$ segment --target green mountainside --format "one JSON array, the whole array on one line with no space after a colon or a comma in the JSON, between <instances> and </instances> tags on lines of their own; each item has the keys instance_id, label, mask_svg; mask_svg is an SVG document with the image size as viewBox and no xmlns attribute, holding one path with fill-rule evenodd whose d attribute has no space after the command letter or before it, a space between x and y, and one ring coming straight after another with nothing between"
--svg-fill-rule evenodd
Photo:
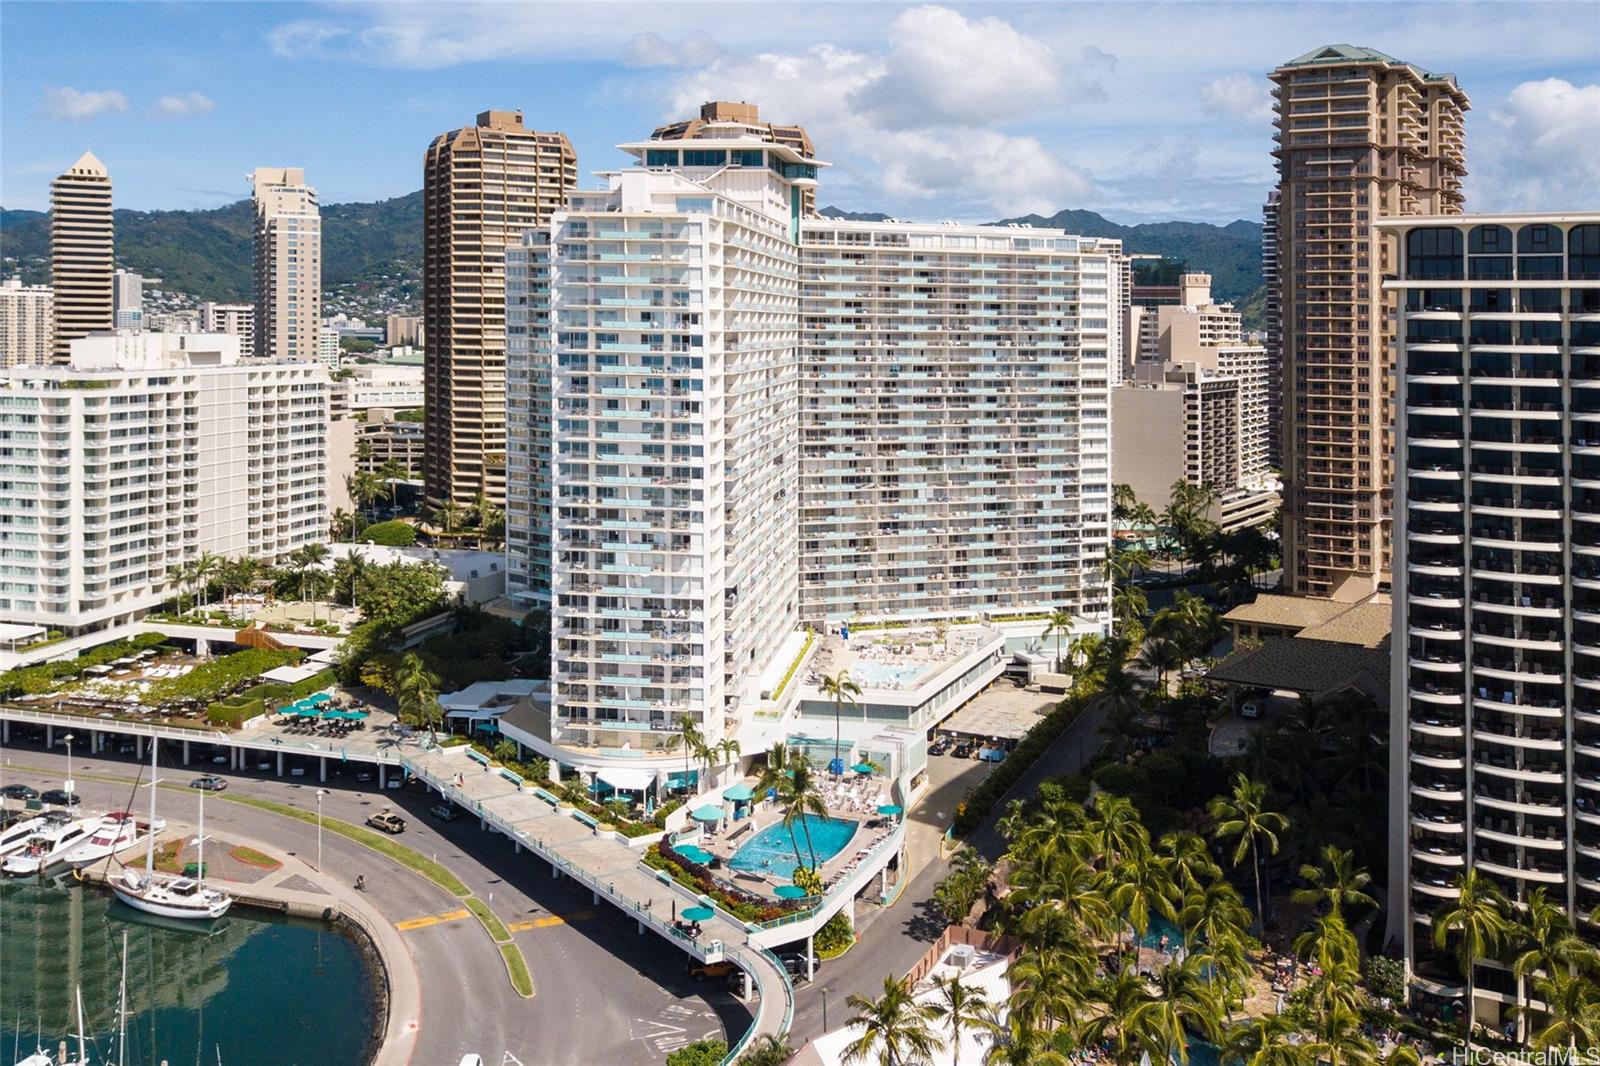
<instances>
[{"instance_id":1,"label":"green mountainside","mask_svg":"<svg viewBox=\"0 0 1600 1066\"><path fill-rule=\"evenodd\" d=\"M119 266L162 280L162 288L218 301L249 300L251 294L253 211L247 199L216 209L193 211L114 211L116 259ZM372 203L329 204L322 207L324 285L327 290L358 292L368 288L416 289L420 268L422 196L420 191L403 197ZM42 212L0 210L0 253L6 274L20 272L26 281L41 283L48 281L49 218Z\"/></svg>"},{"instance_id":2,"label":"green mountainside","mask_svg":"<svg viewBox=\"0 0 1600 1066\"><path fill-rule=\"evenodd\" d=\"M117 264L148 276L162 278L162 288L218 301L249 300L251 287L251 243L253 215L249 201L240 201L220 208L194 211L115 211ZM328 204L323 207L323 285L329 293L360 297L380 292L413 305L420 300L421 192L373 203ZM1211 273L1217 298L1234 301L1247 313L1246 326L1259 327L1261 225L1242 219L1224 226L1178 221L1124 226L1091 211L1063 210L1049 217L1030 215L1000 221L1063 229L1076 234L1122 238L1128 252L1155 254L1184 260L1191 268ZM0 274L20 273L28 283L48 281L48 217L43 212L0 210ZM824 217L882 222L884 214L824 207Z\"/></svg>"}]
</instances>

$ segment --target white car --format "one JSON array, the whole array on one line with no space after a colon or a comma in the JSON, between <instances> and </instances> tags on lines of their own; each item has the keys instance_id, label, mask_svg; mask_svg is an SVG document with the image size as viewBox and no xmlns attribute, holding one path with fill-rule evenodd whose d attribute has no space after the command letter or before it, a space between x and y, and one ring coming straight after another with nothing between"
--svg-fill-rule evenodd
<instances>
[{"instance_id":1,"label":"white car","mask_svg":"<svg viewBox=\"0 0 1600 1066\"><path fill-rule=\"evenodd\" d=\"M1248 719L1258 719L1262 716L1263 710L1263 702L1258 700L1247 700L1241 705L1239 713L1241 718Z\"/></svg>"},{"instance_id":2,"label":"white car","mask_svg":"<svg viewBox=\"0 0 1600 1066\"><path fill-rule=\"evenodd\" d=\"M290 768L289 772L291 776L302 777L306 775L306 768L302 766L294 766Z\"/></svg>"}]
</instances>

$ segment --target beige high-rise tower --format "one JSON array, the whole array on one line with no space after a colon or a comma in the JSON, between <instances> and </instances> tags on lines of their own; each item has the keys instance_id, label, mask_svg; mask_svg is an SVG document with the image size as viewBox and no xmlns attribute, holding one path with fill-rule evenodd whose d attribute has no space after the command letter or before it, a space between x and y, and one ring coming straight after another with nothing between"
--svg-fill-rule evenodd
<instances>
[{"instance_id":1,"label":"beige high-rise tower","mask_svg":"<svg viewBox=\"0 0 1600 1066\"><path fill-rule=\"evenodd\" d=\"M54 300L53 362L63 364L69 362L71 341L93 332L108 331L114 327L112 182L104 165L88 151L51 183L51 271Z\"/></svg>"},{"instance_id":2,"label":"beige high-rise tower","mask_svg":"<svg viewBox=\"0 0 1600 1066\"><path fill-rule=\"evenodd\" d=\"M427 150L424 169L423 281L425 360L425 449L423 471L428 506L435 507L447 499L468 506L481 494L500 506L505 501L505 252L525 231L548 221L577 183L576 155L565 134L526 129L521 112L490 110L477 115L475 124L437 136Z\"/></svg>"},{"instance_id":3,"label":"beige high-rise tower","mask_svg":"<svg viewBox=\"0 0 1600 1066\"><path fill-rule=\"evenodd\" d=\"M1394 236L1371 228L1380 217L1456 214L1462 209L1461 181L1465 173L1463 115L1470 103L1451 74L1434 74L1371 49L1341 44L1318 48L1275 69L1278 185L1276 270L1283 388L1284 564L1287 588L1298 594L1358 601L1388 581L1391 514L1392 328L1381 280L1395 270Z\"/></svg>"},{"instance_id":4,"label":"beige high-rise tower","mask_svg":"<svg viewBox=\"0 0 1600 1066\"><path fill-rule=\"evenodd\" d=\"M255 286L253 356L262 359L314 361L318 358L320 316L321 259L320 213L315 190L305 184L303 168L262 168L253 171L250 178L256 213L254 245Z\"/></svg>"}]
</instances>

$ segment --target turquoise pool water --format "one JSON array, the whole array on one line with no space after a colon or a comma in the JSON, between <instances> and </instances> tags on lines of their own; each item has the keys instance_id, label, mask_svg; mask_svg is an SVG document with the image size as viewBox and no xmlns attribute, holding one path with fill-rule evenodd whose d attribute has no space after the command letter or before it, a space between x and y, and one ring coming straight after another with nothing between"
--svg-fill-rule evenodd
<instances>
[{"instance_id":1,"label":"turquoise pool water","mask_svg":"<svg viewBox=\"0 0 1600 1066\"><path fill-rule=\"evenodd\" d=\"M905 665L886 664L862 659L851 666L849 671L857 681L867 687L882 688L892 685L909 686L931 669L932 664L924 663Z\"/></svg>"},{"instance_id":2,"label":"turquoise pool water","mask_svg":"<svg viewBox=\"0 0 1600 1066\"><path fill-rule=\"evenodd\" d=\"M820 864L843 850L853 836L859 823L853 820L825 818L806 813L803 817L805 828L795 824L794 832L801 854L796 855L788 830L779 822L760 831L736 851L729 861L729 866L735 870L772 875L786 879L791 877L797 865L810 865L813 848ZM807 846L807 831L810 835L810 847Z\"/></svg>"}]
</instances>

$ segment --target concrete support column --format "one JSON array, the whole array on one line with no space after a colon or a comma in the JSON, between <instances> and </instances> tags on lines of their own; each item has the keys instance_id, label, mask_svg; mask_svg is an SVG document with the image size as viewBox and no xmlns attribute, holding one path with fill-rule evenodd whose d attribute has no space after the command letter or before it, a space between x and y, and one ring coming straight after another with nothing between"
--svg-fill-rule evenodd
<instances>
[{"instance_id":1,"label":"concrete support column","mask_svg":"<svg viewBox=\"0 0 1600 1066\"><path fill-rule=\"evenodd\" d=\"M277 776L282 777L284 773L284 753L280 750L277 754L276 765L276 770Z\"/></svg>"},{"instance_id":2,"label":"concrete support column","mask_svg":"<svg viewBox=\"0 0 1600 1066\"><path fill-rule=\"evenodd\" d=\"M814 935L808 935L806 942L806 979L809 984L814 978Z\"/></svg>"},{"instance_id":3,"label":"concrete support column","mask_svg":"<svg viewBox=\"0 0 1600 1066\"><path fill-rule=\"evenodd\" d=\"M327 758L323 756L319 758L319 781L325 783L327 780Z\"/></svg>"},{"instance_id":4,"label":"concrete support column","mask_svg":"<svg viewBox=\"0 0 1600 1066\"><path fill-rule=\"evenodd\" d=\"M0 743L10 744L10 720L0 721Z\"/></svg>"},{"instance_id":5,"label":"concrete support column","mask_svg":"<svg viewBox=\"0 0 1600 1066\"><path fill-rule=\"evenodd\" d=\"M520 855L522 851L522 846L520 841L513 840L514 848L514 854Z\"/></svg>"},{"instance_id":6,"label":"concrete support column","mask_svg":"<svg viewBox=\"0 0 1600 1066\"><path fill-rule=\"evenodd\" d=\"M601 902L600 894L596 891L592 891L592 899L593 903L598 904Z\"/></svg>"},{"instance_id":7,"label":"concrete support column","mask_svg":"<svg viewBox=\"0 0 1600 1066\"><path fill-rule=\"evenodd\" d=\"M377 775L380 791L386 789L386 768L383 764L379 764L377 768Z\"/></svg>"},{"instance_id":8,"label":"concrete support column","mask_svg":"<svg viewBox=\"0 0 1600 1066\"><path fill-rule=\"evenodd\" d=\"M54 738L53 725L46 724L46 735L47 747L52 748L54 747Z\"/></svg>"},{"instance_id":9,"label":"concrete support column","mask_svg":"<svg viewBox=\"0 0 1600 1066\"><path fill-rule=\"evenodd\" d=\"M146 742L142 736L135 736L136 758L142 762L145 755L144 747Z\"/></svg>"},{"instance_id":10,"label":"concrete support column","mask_svg":"<svg viewBox=\"0 0 1600 1066\"><path fill-rule=\"evenodd\" d=\"M561 769L559 763L552 759L549 762L549 768L548 775L552 783L561 784Z\"/></svg>"},{"instance_id":11,"label":"concrete support column","mask_svg":"<svg viewBox=\"0 0 1600 1066\"><path fill-rule=\"evenodd\" d=\"M196 639L196 657L202 659L206 659L210 657L210 652L209 639L203 638Z\"/></svg>"},{"instance_id":12,"label":"concrete support column","mask_svg":"<svg viewBox=\"0 0 1600 1066\"><path fill-rule=\"evenodd\" d=\"M101 733L97 730L90 730L90 754L99 754L101 743Z\"/></svg>"},{"instance_id":13,"label":"concrete support column","mask_svg":"<svg viewBox=\"0 0 1600 1066\"><path fill-rule=\"evenodd\" d=\"M847 923L852 932L856 929L854 912L856 900L853 896L842 909L840 913L846 917Z\"/></svg>"},{"instance_id":14,"label":"concrete support column","mask_svg":"<svg viewBox=\"0 0 1600 1066\"><path fill-rule=\"evenodd\" d=\"M190 748L191 742L187 739L182 741L182 764L187 767L190 763Z\"/></svg>"},{"instance_id":15,"label":"concrete support column","mask_svg":"<svg viewBox=\"0 0 1600 1066\"><path fill-rule=\"evenodd\" d=\"M559 880L560 876L560 868L556 863L552 862L551 865L551 874L553 880Z\"/></svg>"}]
</instances>

